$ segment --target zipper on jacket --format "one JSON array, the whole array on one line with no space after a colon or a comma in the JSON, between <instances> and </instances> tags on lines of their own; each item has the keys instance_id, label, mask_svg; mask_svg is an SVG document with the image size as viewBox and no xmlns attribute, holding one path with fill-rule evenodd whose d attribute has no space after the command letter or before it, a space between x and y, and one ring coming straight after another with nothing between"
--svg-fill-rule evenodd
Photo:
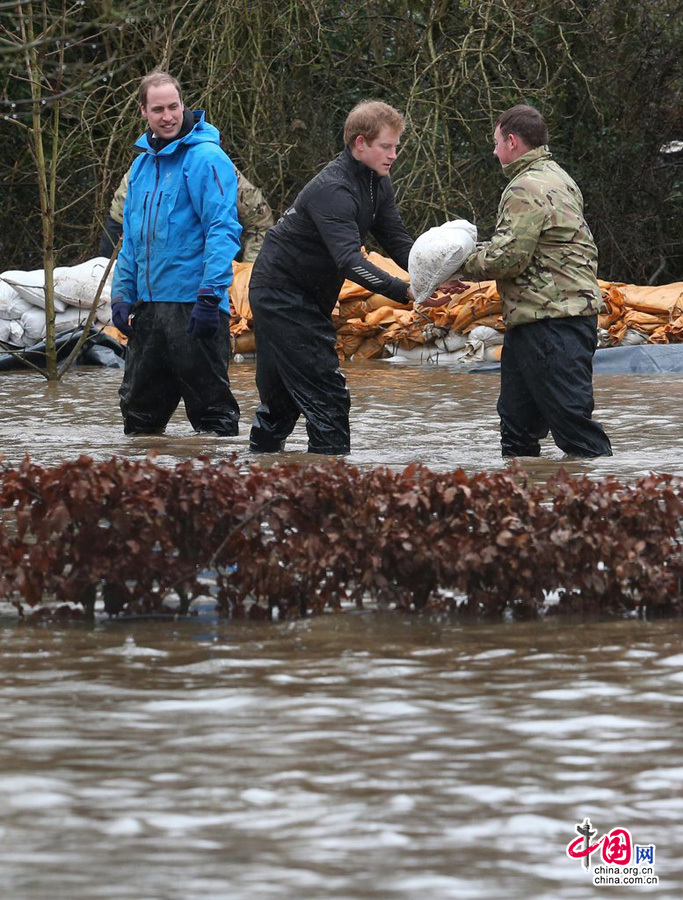
<instances>
[{"instance_id":1,"label":"zipper on jacket","mask_svg":"<svg viewBox=\"0 0 683 900\"><path fill-rule=\"evenodd\" d=\"M152 239L155 240L156 238L156 228L160 207L161 202L163 197L163 191L161 191L157 201L155 214L153 226L152 231Z\"/></svg>"},{"instance_id":2,"label":"zipper on jacket","mask_svg":"<svg viewBox=\"0 0 683 900\"><path fill-rule=\"evenodd\" d=\"M376 215L375 194L373 189L374 183L374 176L375 174L373 170L370 171L369 186L370 196L372 215L372 221L374 222Z\"/></svg>"},{"instance_id":3,"label":"zipper on jacket","mask_svg":"<svg viewBox=\"0 0 683 900\"><path fill-rule=\"evenodd\" d=\"M222 185L216 169L212 164L213 175L214 173L214 177L222 197L223 195L224 197L224 193Z\"/></svg>"},{"instance_id":4,"label":"zipper on jacket","mask_svg":"<svg viewBox=\"0 0 683 900\"><path fill-rule=\"evenodd\" d=\"M146 192L143 204L143 208L142 213L140 231L140 242L142 242L144 238L144 230L146 214L147 204L149 197L149 192Z\"/></svg>"},{"instance_id":5,"label":"zipper on jacket","mask_svg":"<svg viewBox=\"0 0 683 900\"><path fill-rule=\"evenodd\" d=\"M151 213L154 197L158 188L160 176L160 165L158 156L155 156L155 162L156 172L154 188L150 200L150 204L148 212L146 251L146 279L149 295L149 300L153 301L153 295L150 276L151 250L151 242L153 239L152 230Z\"/></svg>"}]
</instances>

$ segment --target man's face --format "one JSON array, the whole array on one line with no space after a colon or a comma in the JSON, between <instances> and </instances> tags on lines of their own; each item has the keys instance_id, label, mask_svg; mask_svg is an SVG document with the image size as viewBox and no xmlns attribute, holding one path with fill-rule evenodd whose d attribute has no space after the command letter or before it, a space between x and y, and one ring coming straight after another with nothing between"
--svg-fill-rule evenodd
<instances>
[{"instance_id":1,"label":"man's face","mask_svg":"<svg viewBox=\"0 0 683 900\"><path fill-rule=\"evenodd\" d=\"M174 85L167 83L148 87L146 104L141 106L142 115L147 121L152 131L157 138L174 139L181 130L182 124L184 107L177 90Z\"/></svg>"},{"instance_id":2,"label":"man's face","mask_svg":"<svg viewBox=\"0 0 683 900\"><path fill-rule=\"evenodd\" d=\"M362 135L356 138L353 155L380 176L388 175L392 165L396 161L400 137L400 132L388 126L383 126L376 138L369 143Z\"/></svg>"},{"instance_id":3,"label":"man's face","mask_svg":"<svg viewBox=\"0 0 683 900\"><path fill-rule=\"evenodd\" d=\"M514 135L510 134L505 138L501 133L499 125L494 130L494 148L493 152L502 166L506 165L511 162L516 158L516 149L513 145L515 144Z\"/></svg>"}]
</instances>

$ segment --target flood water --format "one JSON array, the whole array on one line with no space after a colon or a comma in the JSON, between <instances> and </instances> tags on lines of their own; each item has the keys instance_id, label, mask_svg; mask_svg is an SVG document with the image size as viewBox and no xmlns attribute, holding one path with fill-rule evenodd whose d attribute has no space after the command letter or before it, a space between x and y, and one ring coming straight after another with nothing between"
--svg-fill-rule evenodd
<instances>
[{"instance_id":1,"label":"flood water","mask_svg":"<svg viewBox=\"0 0 683 900\"><path fill-rule=\"evenodd\" d=\"M498 374L458 372L444 366L397 365L384 361L345 364L345 371L352 396L352 450L347 462L363 467L382 465L402 467L416 461L440 472L462 467L469 472L502 468L496 407ZM254 459L247 450L249 428L257 402L253 362L231 364L231 384L242 409L241 434L234 439L193 434L182 410L177 411L164 436L125 438L118 408L119 370L74 369L64 382L53 386L32 373L0 374L0 451L8 463L17 464L27 452L35 460L48 465L85 453L99 460L116 456L143 459L152 449L158 452L158 462L169 464L204 453L217 458L236 452L248 462ZM612 473L627 480L651 471L678 473L683 472L683 434L680 411L683 400L683 375L595 375L596 417L603 423L613 442L614 458L561 463L562 454L548 438L541 459L523 461L531 478L543 479L556 472L560 463L572 473L602 476ZM308 461L305 429L300 421L283 454L261 459L265 465L272 459L290 462Z\"/></svg>"},{"instance_id":2,"label":"flood water","mask_svg":"<svg viewBox=\"0 0 683 900\"><path fill-rule=\"evenodd\" d=\"M15 900L186 900L494 900L656 896L668 900L683 897L683 623L678 621L552 621L464 625L452 619L365 611L270 625L216 622L209 614L189 622L106 622L85 626L22 626L0 619L0 810L0 897ZM500 468L495 375L456 374L444 368L369 363L345 368L353 396L351 464L403 466L417 460L441 472L462 465L468 472ZM162 438L124 438L116 402L120 371L77 370L55 387L28 373L0 375L0 445L6 464L17 464L26 454L47 465L78 456L143 458L154 447L165 464L205 452L217 458L236 451L247 462L248 425L256 403L253 362L232 366L232 383L243 410L243 434L229 440L194 435L180 413ZM542 459L523 463L532 478L543 481L562 465L574 472L632 479L648 471L682 473L680 411L682 377L596 376L596 414L606 426L615 450L614 459L565 464L549 442ZM629 829L635 844L655 845L656 887L599 887L565 849L586 816L600 836L616 828ZM307 460L305 430L298 428L282 460Z\"/></svg>"}]
</instances>

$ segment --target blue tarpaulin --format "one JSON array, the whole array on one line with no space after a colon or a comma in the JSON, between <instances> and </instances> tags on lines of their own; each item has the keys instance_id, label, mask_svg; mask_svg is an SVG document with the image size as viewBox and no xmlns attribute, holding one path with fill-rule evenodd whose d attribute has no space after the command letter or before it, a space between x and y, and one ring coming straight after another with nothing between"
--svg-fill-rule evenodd
<instances>
[{"instance_id":1,"label":"blue tarpaulin","mask_svg":"<svg viewBox=\"0 0 683 900\"><path fill-rule=\"evenodd\" d=\"M639 344L641 345L622 346L597 350L594 356L593 366L595 374L660 374L683 373L683 344L656 345L652 344ZM500 372L500 362L478 364L467 367L466 372Z\"/></svg>"}]
</instances>

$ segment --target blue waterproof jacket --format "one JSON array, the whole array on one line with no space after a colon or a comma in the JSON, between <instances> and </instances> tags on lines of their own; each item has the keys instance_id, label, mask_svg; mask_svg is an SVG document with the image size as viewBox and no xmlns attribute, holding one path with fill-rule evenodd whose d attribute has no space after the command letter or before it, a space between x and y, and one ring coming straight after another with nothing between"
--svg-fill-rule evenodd
<instances>
[{"instance_id":1,"label":"blue waterproof jacket","mask_svg":"<svg viewBox=\"0 0 683 900\"><path fill-rule=\"evenodd\" d=\"M233 163L220 147L218 129L205 121L204 111L194 111L195 125L189 133L154 153L145 134L135 144L143 152L133 163L124 209L122 246L116 263L111 296L132 303L139 301L194 303L199 292L211 293L220 298L220 308L229 314L228 288L232 280L232 261L239 251L241 228L237 216L237 181Z\"/></svg>"}]
</instances>

